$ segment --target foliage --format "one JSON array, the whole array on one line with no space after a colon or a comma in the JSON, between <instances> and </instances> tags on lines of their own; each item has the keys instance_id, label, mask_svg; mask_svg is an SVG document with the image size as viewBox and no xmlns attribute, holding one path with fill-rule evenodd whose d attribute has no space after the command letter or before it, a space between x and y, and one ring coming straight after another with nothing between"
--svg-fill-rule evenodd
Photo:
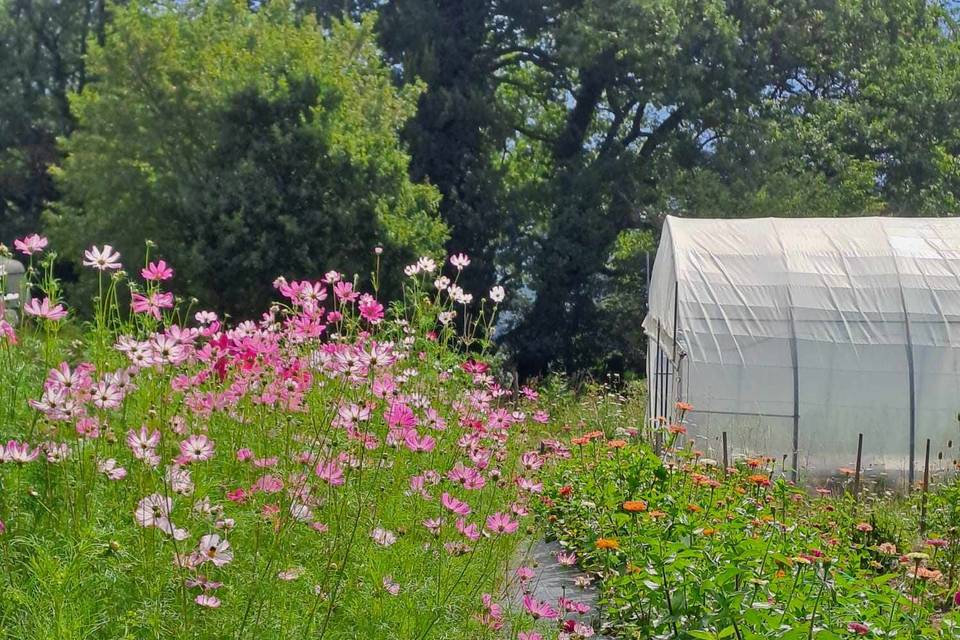
<instances>
[{"instance_id":1,"label":"foliage","mask_svg":"<svg viewBox=\"0 0 960 640\"><path fill-rule=\"evenodd\" d=\"M266 305L270 290L252 285L283 272L298 276L317 272L332 261L351 273L361 272L370 246L382 245L386 263L395 268L418 253L438 250L447 233L435 213L437 195L433 188L407 179L408 157L398 142L398 131L414 109L418 85L396 91L371 39L371 20L358 24L334 24L325 33L310 19L301 20L277 3L254 13L235 1L206 3L136 4L115 13L103 47L91 47L88 73L96 79L71 98L78 128L63 144L67 157L55 176L64 196L51 219L52 236L68 255L79 257L81 249L97 238L110 238L114 245L139 261L144 237L159 243L180 267L177 281L217 307L235 313Z\"/></svg>"},{"instance_id":2,"label":"foliage","mask_svg":"<svg viewBox=\"0 0 960 640\"><path fill-rule=\"evenodd\" d=\"M702 640L739 639L876 637L953 638L958 634L957 552L960 547L953 504L959 485L952 481L931 493L926 532L919 530L920 493L906 499L866 493L854 498L850 492L850 475L842 475L832 487L812 492L778 477L773 459L740 458L728 469L702 457L685 442L681 424L663 432L667 455L660 457L643 441L652 435L642 428L626 426L606 435L598 429L572 438L564 448L568 460L550 469L541 513L549 523L548 532L578 557L580 567L602 580L603 614L621 638L669 637ZM577 431L618 422L589 421Z\"/></svg>"}]
</instances>

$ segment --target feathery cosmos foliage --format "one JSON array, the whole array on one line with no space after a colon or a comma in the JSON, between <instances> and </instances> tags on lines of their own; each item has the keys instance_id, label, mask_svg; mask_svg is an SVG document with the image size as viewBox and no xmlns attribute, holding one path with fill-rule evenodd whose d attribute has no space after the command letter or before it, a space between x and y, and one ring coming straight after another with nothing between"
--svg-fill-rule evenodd
<instances>
[{"instance_id":1,"label":"feathery cosmos foliage","mask_svg":"<svg viewBox=\"0 0 960 640\"><path fill-rule=\"evenodd\" d=\"M332 269L319 280L274 280L277 301L258 319L228 325L216 312L185 307L168 290L178 268L148 255L136 277L124 271L124 257L111 245L89 247L81 260L98 281L92 321L79 325L65 305L45 238L30 235L16 244L29 265L22 293L36 293L19 327L0 319L0 550L5 568L0 593L0 629L10 638L150 637L175 638L272 637L381 638L496 637L507 615L501 603L518 542L531 525L529 503L542 488L536 476L546 456L526 449L529 431L549 421L536 390L502 388L484 358L502 287L477 300L479 312L458 325L452 321L474 300L457 282L471 260L459 253L446 264L424 256L406 267L403 302L386 307L376 298L383 250L374 251L374 288L363 292L354 279ZM460 356L462 343L468 343L478 359ZM517 625L531 626L531 616L517 612Z\"/></svg>"}]
</instances>

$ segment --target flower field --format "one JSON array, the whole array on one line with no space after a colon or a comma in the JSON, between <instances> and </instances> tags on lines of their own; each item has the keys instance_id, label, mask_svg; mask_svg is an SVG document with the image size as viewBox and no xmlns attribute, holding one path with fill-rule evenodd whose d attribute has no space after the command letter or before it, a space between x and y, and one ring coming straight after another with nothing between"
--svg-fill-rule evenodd
<instances>
[{"instance_id":1,"label":"flower field","mask_svg":"<svg viewBox=\"0 0 960 640\"><path fill-rule=\"evenodd\" d=\"M514 574L514 550L531 525L530 502L539 490L540 454L528 449L529 435L549 420L533 388L503 389L484 360L487 333L504 290L494 287L477 317L461 317L470 296L455 283L470 259L459 254L441 266L427 257L408 267L404 302L386 308L376 299L380 254L373 254L372 291L363 292L344 275L332 270L317 281L274 281L278 301L257 320L232 323L182 301L167 288L174 267L159 259L127 272L112 246L89 248L84 263L100 280L90 322L75 320L61 293L45 237L27 236L15 244L29 268L20 294L33 293L21 323L0 320L0 551L4 567L0 604L0 638L399 638L500 637L506 614L499 603Z\"/></svg>"},{"instance_id":2,"label":"flower field","mask_svg":"<svg viewBox=\"0 0 960 640\"><path fill-rule=\"evenodd\" d=\"M702 457L685 440L683 425L672 425L664 456L657 457L633 429L613 434L614 423L591 422L581 426L607 426L609 438L599 429L572 437L568 457L549 471L541 510L548 523L548 535L566 547L560 560L581 565L601 583L604 625L625 638L672 638L719 639L950 638L959 637L960 522L957 514L960 489L955 483L933 488L926 498L918 491L907 497L863 494L854 498L850 476L836 477L830 488L798 488L780 477L771 458L740 459L728 469Z\"/></svg>"},{"instance_id":3,"label":"flower field","mask_svg":"<svg viewBox=\"0 0 960 640\"><path fill-rule=\"evenodd\" d=\"M739 458L727 469L695 452L682 424L662 425L663 455L653 453L639 395L616 396L600 386L575 397L558 382L537 391L499 376L488 338L505 291L495 286L471 317L472 296L457 284L470 258L422 259L408 266L402 300L386 306L377 299L381 253L373 252L369 291L336 270L316 280L275 280L276 302L257 320L234 322L177 296L169 287L175 268L158 258L128 272L112 246L92 247L83 256L99 282L88 321L67 305L44 237L33 235L16 241L28 272L7 303L22 300L22 318L0 319L0 547L4 569L0 606L0 638L468 638L526 640L578 640L589 637L719 639L960 638L960 485L948 481L906 497L854 491L843 475L821 488L793 486L767 458ZM537 587L545 568L521 563L521 549L544 536L562 545L554 564L573 567L560 597L543 598ZM577 594L598 586L599 606L586 605Z\"/></svg>"}]
</instances>

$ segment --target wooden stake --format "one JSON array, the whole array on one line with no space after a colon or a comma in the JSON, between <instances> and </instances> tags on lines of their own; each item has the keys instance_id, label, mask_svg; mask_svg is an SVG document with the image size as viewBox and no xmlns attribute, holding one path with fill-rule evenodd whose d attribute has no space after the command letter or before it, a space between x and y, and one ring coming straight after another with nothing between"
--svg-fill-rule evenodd
<instances>
[{"instance_id":1,"label":"wooden stake","mask_svg":"<svg viewBox=\"0 0 960 640\"><path fill-rule=\"evenodd\" d=\"M727 433L725 430L722 434L723 458L723 472L725 476L727 474L727 470L729 466L728 459L728 448Z\"/></svg>"},{"instance_id":2,"label":"wooden stake","mask_svg":"<svg viewBox=\"0 0 960 640\"><path fill-rule=\"evenodd\" d=\"M854 495L857 499L859 497L861 485L861 470L862 456L863 434L859 432L858 436L858 440L855 472Z\"/></svg>"},{"instance_id":3,"label":"wooden stake","mask_svg":"<svg viewBox=\"0 0 960 640\"><path fill-rule=\"evenodd\" d=\"M931 441L928 438L926 441L924 470L921 505L920 526L920 532L921 536L925 534L926 530L926 518L929 478L929 470L930 448Z\"/></svg>"}]
</instances>

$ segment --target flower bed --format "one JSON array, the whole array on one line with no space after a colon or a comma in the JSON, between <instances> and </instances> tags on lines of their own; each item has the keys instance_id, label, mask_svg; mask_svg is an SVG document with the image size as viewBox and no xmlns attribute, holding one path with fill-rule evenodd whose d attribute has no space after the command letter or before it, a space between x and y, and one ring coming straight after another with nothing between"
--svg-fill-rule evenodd
<instances>
[{"instance_id":1,"label":"flower bed","mask_svg":"<svg viewBox=\"0 0 960 640\"><path fill-rule=\"evenodd\" d=\"M125 637L410 638L475 636L488 628L475 617L482 594L503 587L518 538L529 527L528 505L539 465L522 464L528 427L547 421L534 390L501 388L481 359L501 287L494 288L480 315L455 328L470 298L455 282L469 258L455 255L444 277L435 261L425 257L407 269L406 303L385 309L374 293L357 291L356 281L333 270L317 281L275 281L279 301L258 320L229 324L210 311L192 312L166 288L174 270L161 260L149 262L134 279L121 271L120 255L110 246L88 250L85 263L101 278L92 321L79 327L63 299L45 239L35 235L18 241L34 296L22 328L0 320L0 410L3 440L0 452L0 545L4 566L0 627L18 638Z\"/></svg>"},{"instance_id":2,"label":"flower bed","mask_svg":"<svg viewBox=\"0 0 960 640\"><path fill-rule=\"evenodd\" d=\"M633 435L608 440L599 430L571 438L568 457L549 471L541 510L550 535L570 550L565 559L576 562L602 580L603 615L609 629L624 638L768 639L868 637L887 638L951 638L960 636L957 591L958 571L957 486L948 484L930 493L926 533L920 534L920 497L862 496L857 501L850 493L802 489L777 476L772 459L745 459L726 470L684 445L681 426L668 435L668 455L662 459Z\"/></svg>"}]
</instances>

